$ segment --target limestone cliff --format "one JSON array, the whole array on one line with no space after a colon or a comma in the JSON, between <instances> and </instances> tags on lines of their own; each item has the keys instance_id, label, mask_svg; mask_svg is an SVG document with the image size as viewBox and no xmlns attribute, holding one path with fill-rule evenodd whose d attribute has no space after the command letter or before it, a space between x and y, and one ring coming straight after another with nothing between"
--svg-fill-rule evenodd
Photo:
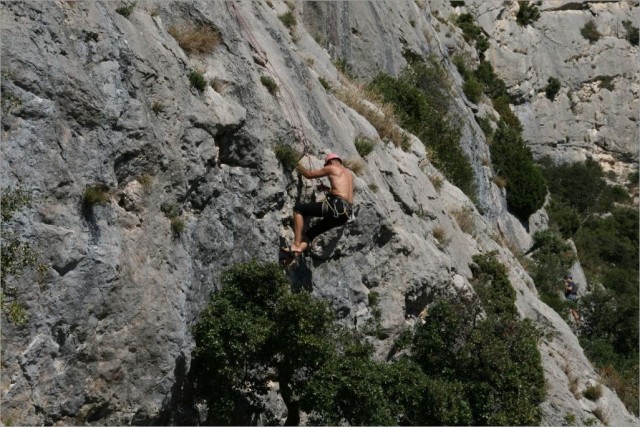
<instances>
[{"instance_id":1,"label":"limestone cliff","mask_svg":"<svg viewBox=\"0 0 640 427\"><path fill-rule=\"evenodd\" d=\"M540 347L548 388L543 408L545 425L560 425L568 412L580 420L593 419L597 409L612 426L638 423L608 388L597 403L573 394L598 380L598 374L585 357L571 328L551 309L538 300L534 284L512 252L529 248L532 232L544 226L544 212L532 216L529 231L507 211L503 190L494 185L486 140L474 119L475 107L465 100L437 14L448 15L454 11L447 2L296 2L297 25L289 30L279 18L292 6L280 1L139 1L134 4L111 2L51 1L2 2L2 188L21 188L31 196L32 204L3 223L3 238L9 232L28 243L45 269L26 268L22 275L6 278L28 318L22 326L2 318L2 422L6 424L136 424L173 422L175 397L188 370L193 342L189 330L210 295L219 285L219 274L227 265L252 259L276 261L280 244L291 240L290 215L295 198L310 195L313 189L282 168L273 150L279 141L306 151L313 166L330 150L358 160L353 140L359 135L379 138L373 125L323 87L320 76L336 88L346 85L331 60L344 57L362 80L381 70L397 74L405 65L403 50L438 56L451 75L455 109L463 122L463 148L472 161L478 193L476 205L432 166L422 143L413 137L409 151L379 141L357 179L358 221L321 239L316 250L322 259L310 259L290 273L295 283L328 300L346 324L358 324L371 316L367 296L374 288L380 295L384 326L394 331L414 319L435 296L473 292L469 265L474 254L496 250L518 292L518 310L545 329L547 337ZM222 41L214 51L203 54L185 52L170 33L171 28L190 25L216 28ZM105 203L87 203L85 189L95 187L107 196ZM198 89L188 79L195 70L209 83ZM379 358L384 358L395 335L377 344ZM272 95L260 77L271 77L280 89ZM538 89L542 75L517 84ZM454 44L472 52L457 33ZM620 109L634 108L621 97Z\"/></svg>"}]
</instances>

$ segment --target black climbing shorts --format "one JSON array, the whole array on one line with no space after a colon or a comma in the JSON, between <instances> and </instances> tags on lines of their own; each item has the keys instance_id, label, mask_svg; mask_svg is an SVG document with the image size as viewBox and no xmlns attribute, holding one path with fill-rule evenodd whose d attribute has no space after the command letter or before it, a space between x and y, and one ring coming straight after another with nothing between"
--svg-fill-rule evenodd
<instances>
[{"instance_id":1,"label":"black climbing shorts","mask_svg":"<svg viewBox=\"0 0 640 427\"><path fill-rule=\"evenodd\" d=\"M328 194L327 199L321 202L301 203L297 203L294 208L295 212L299 213L305 217L321 217L322 219L311 226L305 234L310 243L319 235L331 229L345 224L350 218L352 211L352 205L340 197Z\"/></svg>"}]
</instances>

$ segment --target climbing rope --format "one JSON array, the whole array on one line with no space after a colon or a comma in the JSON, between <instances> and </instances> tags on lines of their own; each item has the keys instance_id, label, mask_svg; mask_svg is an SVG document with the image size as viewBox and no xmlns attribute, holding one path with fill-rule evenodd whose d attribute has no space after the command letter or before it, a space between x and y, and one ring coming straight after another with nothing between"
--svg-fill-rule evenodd
<instances>
[{"instance_id":1,"label":"climbing rope","mask_svg":"<svg viewBox=\"0 0 640 427\"><path fill-rule=\"evenodd\" d=\"M231 0L228 4L231 8L231 12L235 18L246 37L251 48L263 63L268 74L278 83L278 87L286 94L286 97L276 93L276 96L283 110L288 121L293 128L296 135L296 139L303 144L303 156L309 154L311 151L309 147L309 141L305 134L303 122L300 111L290 90L268 59L260 44L254 34L251 30L250 26L240 12L235 0ZM308 160L310 170L313 169L310 157ZM322 181L317 177L318 186L322 185ZM287 97L291 105L291 109L287 102ZM291 111L292 109L295 114L295 118Z\"/></svg>"}]
</instances>

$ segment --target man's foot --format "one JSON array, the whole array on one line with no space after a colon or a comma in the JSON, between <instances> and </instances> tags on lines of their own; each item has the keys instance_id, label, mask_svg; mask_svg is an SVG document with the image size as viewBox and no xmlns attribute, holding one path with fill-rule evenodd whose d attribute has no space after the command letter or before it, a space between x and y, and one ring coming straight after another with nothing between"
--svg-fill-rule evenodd
<instances>
[{"instance_id":1,"label":"man's foot","mask_svg":"<svg viewBox=\"0 0 640 427\"><path fill-rule=\"evenodd\" d=\"M288 247L281 247L280 250L293 256L297 257L299 256L308 249L308 245L307 242L301 242L301 244L299 245L291 245Z\"/></svg>"}]
</instances>

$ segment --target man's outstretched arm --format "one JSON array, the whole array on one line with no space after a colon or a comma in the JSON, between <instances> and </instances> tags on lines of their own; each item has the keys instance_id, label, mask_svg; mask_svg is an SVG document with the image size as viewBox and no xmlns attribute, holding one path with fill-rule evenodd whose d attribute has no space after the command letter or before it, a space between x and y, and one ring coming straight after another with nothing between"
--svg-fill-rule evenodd
<instances>
[{"instance_id":1,"label":"man's outstretched arm","mask_svg":"<svg viewBox=\"0 0 640 427\"><path fill-rule=\"evenodd\" d=\"M332 171L332 167L328 166L315 170L310 170L303 167L302 165L298 164L296 168L298 172L302 174L306 179L312 179L324 177L330 175Z\"/></svg>"}]
</instances>

